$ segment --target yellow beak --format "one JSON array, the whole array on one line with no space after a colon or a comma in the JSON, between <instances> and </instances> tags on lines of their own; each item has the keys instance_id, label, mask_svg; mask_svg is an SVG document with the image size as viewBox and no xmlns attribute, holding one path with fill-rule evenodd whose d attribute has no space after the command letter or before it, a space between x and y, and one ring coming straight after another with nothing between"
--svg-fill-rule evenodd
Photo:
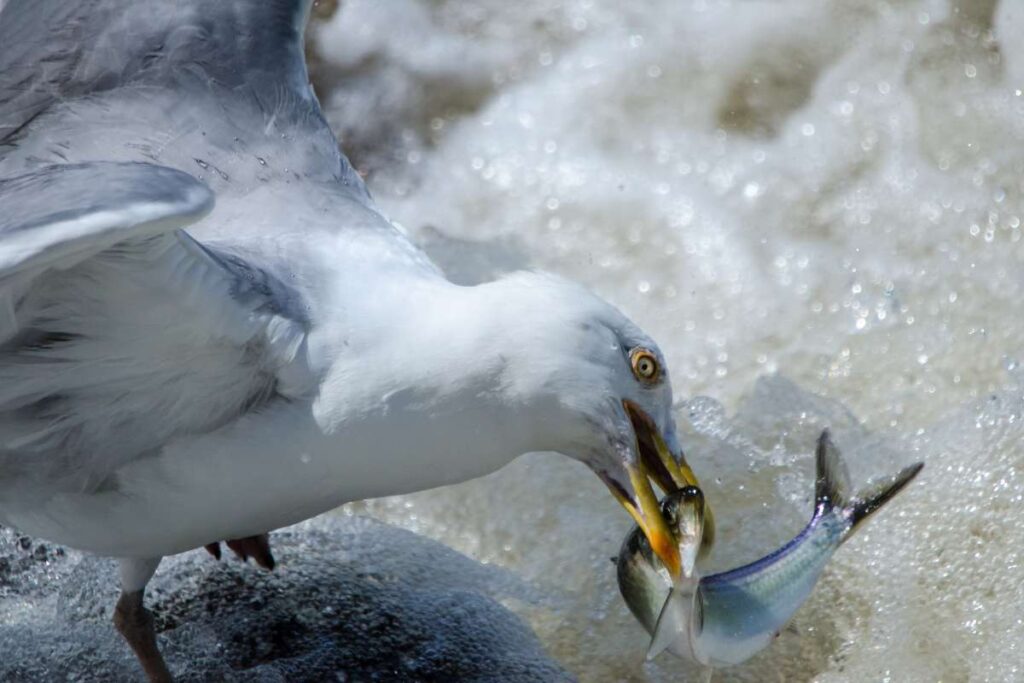
<instances>
[{"instance_id":1,"label":"yellow beak","mask_svg":"<svg viewBox=\"0 0 1024 683\"><path fill-rule=\"evenodd\" d=\"M630 496L623 491L610 487L613 494L638 524L652 547L674 579L678 579L682 568L679 546L675 533L669 528L662 515L657 497L651 484L652 479L666 494L688 486L699 486L696 476L686 462L682 453L675 455L671 452L653 420L633 402L624 399L623 405L632 422L637 442L637 451L640 456L637 464L627 463L625 466L634 495ZM700 555L704 556L710 551L714 538L714 521L709 507L705 506L703 532Z\"/></svg>"}]
</instances>

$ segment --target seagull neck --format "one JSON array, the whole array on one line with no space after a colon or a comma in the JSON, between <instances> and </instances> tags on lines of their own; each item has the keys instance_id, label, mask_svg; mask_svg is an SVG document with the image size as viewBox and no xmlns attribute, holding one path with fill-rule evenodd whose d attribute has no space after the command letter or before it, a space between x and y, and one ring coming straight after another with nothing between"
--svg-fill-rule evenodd
<instances>
[{"instance_id":1,"label":"seagull neck","mask_svg":"<svg viewBox=\"0 0 1024 683\"><path fill-rule=\"evenodd\" d=\"M408 284L396 297L381 292L361 315L379 322L374 332L363 339L351 338L332 366L313 411L322 428L336 434L340 460L350 473L359 470L364 485L381 472L379 488L370 486L373 495L390 495L462 481L493 472L525 452L540 450L547 421L543 407L517 399L509 378L512 337L508 333L507 313L491 295L488 287L459 287L443 281Z\"/></svg>"}]
</instances>

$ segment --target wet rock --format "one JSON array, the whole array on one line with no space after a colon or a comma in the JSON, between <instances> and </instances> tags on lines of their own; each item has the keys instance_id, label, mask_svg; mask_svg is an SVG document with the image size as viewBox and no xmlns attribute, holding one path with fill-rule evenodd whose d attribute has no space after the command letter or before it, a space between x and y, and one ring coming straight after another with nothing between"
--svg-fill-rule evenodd
<instances>
[{"instance_id":1,"label":"wet rock","mask_svg":"<svg viewBox=\"0 0 1024 683\"><path fill-rule=\"evenodd\" d=\"M483 566L436 542L366 518L328 517L273 534L271 540L280 567L271 573L230 558L218 562L201 551L165 559L149 588L147 602L155 614L159 640L172 671L180 681L557 681L571 678L546 655L533 633L498 600L535 600L531 588L500 569ZM116 563L70 551L58 556L55 548L30 540L27 549L10 529L0 531L0 681L139 681L138 665L109 622L118 591Z\"/></svg>"}]
</instances>

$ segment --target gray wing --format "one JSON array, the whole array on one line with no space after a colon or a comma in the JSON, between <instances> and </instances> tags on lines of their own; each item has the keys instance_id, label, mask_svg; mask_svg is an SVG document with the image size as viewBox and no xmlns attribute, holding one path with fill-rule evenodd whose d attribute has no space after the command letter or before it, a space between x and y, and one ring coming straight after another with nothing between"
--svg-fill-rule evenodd
<instances>
[{"instance_id":1,"label":"gray wing","mask_svg":"<svg viewBox=\"0 0 1024 683\"><path fill-rule=\"evenodd\" d=\"M26 280L50 267L69 267L126 239L149 237L195 221L211 211L214 201L213 194L206 186L184 172L148 164L96 162L98 163L46 167L39 171L0 181L0 291L17 279Z\"/></svg>"},{"instance_id":2,"label":"gray wing","mask_svg":"<svg viewBox=\"0 0 1024 683\"><path fill-rule=\"evenodd\" d=\"M175 86L183 70L191 69L227 88L244 88L265 99L279 96L274 92L282 88L301 102L313 101L302 51L302 37L311 2L305 0L149 0L8 0L0 15L0 136L20 126L54 101L107 91L130 84Z\"/></svg>"},{"instance_id":3,"label":"gray wing","mask_svg":"<svg viewBox=\"0 0 1024 683\"><path fill-rule=\"evenodd\" d=\"M361 201L368 199L364 185L338 148L309 83L304 57L303 35L311 0L9 0L0 8L0 176L20 173L40 164L95 160L148 161L196 172L220 195L228 178L243 191L254 184L294 175L339 182Z\"/></svg>"},{"instance_id":4,"label":"gray wing","mask_svg":"<svg viewBox=\"0 0 1024 683\"><path fill-rule=\"evenodd\" d=\"M302 41L310 0L0 0L0 180L0 284L0 499L45 487L97 488L121 464L154 451L178 436L212 431L278 396L303 397L314 383L304 362L309 302L280 279L293 283L293 253L280 251L282 243L306 247L333 230L374 240L376 250L416 269L431 266L374 208L362 181L340 151L308 82Z\"/></svg>"},{"instance_id":5,"label":"gray wing","mask_svg":"<svg viewBox=\"0 0 1024 683\"><path fill-rule=\"evenodd\" d=\"M28 476L42 486L84 488L99 485L119 464L158 448L177 434L207 431L232 420L280 390L281 374L295 359L306 332L305 320L288 312L295 310L284 284L235 255L221 254L197 242L181 229L209 212L214 200L207 186L183 172L144 163L98 163L49 167L0 182L0 296L6 312L0 330L0 500L12 490L38 490L25 484Z\"/></svg>"}]
</instances>

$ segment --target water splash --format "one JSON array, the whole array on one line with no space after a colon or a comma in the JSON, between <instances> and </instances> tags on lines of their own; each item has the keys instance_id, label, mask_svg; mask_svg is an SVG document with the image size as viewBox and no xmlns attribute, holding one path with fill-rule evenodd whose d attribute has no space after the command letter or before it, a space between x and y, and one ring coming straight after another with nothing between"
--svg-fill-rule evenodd
<instances>
[{"instance_id":1,"label":"water splash","mask_svg":"<svg viewBox=\"0 0 1024 683\"><path fill-rule=\"evenodd\" d=\"M1018 546L1024 485L1019 477L1020 373L1006 368L1024 337L1021 240L1024 109L1018 10L1010 0L963 3L934 0L771 3L762 1L518 3L505 9L489 3L351 1L313 33L327 78L317 92L381 206L418 236L436 228L456 243L514 241L528 263L583 281L620 306L657 339L668 357L677 394L714 396L685 403L680 416L689 456L722 517L719 563L754 558L800 526L806 515L811 449L818 429L831 425L860 480L920 458L930 463L920 482L838 554L816 596L771 650L722 680L1013 680L1024 661L1012 634L1022 632L1008 588L1024 581ZM567 601L557 610L523 610L549 649L583 679L678 680L681 670L669 661L643 665L644 635L621 606L607 561L629 523L584 469L553 457L530 456L482 483L362 506L537 582Z\"/></svg>"}]
</instances>

